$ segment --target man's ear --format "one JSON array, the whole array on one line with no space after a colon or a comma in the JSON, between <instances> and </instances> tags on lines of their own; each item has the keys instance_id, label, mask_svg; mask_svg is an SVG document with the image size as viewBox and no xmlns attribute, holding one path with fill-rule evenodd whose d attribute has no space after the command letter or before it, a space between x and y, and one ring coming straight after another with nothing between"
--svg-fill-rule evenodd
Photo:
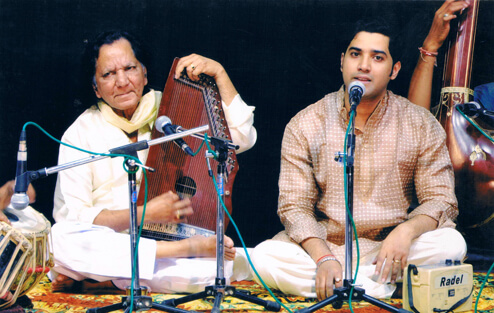
<instances>
[{"instance_id":1,"label":"man's ear","mask_svg":"<svg viewBox=\"0 0 494 313\"><path fill-rule=\"evenodd\" d=\"M144 83L145 87L148 83L147 74L147 68L141 63L142 69L143 69L144 77L144 81L145 79Z\"/></svg>"},{"instance_id":2,"label":"man's ear","mask_svg":"<svg viewBox=\"0 0 494 313\"><path fill-rule=\"evenodd\" d=\"M92 84L92 86L96 96L101 99L101 96L99 92L98 91L97 85L96 84Z\"/></svg>"},{"instance_id":3,"label":"man's ear","mask_svg":"<svg viewBox=\"0 0 494 313\"><path fill-rule=\"evenodd\" d=\"M340 64L340 71L343 72L343 63L345 54L343 52L341 53Z\"/></svg>"},{"instance_id":4,"label":"man's ear","mask_svg":"<svg viewBox=\"0 0 494 313\"><path fill-rule=\"evenodd\" d=\"M397 77L399 72L401 68L401 62L400 61L396 62L393 66L392 73L391 71L390 79L393 80Z\"/></svg>"}]
</instances>

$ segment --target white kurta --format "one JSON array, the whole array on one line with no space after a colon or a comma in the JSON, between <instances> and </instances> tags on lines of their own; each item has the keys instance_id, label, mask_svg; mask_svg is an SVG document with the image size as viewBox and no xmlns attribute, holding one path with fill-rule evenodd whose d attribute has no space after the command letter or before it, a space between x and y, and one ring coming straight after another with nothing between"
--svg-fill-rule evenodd
<instances>
[{"instance_id":1,"label":"white kurta","mask_svg":"<svg viewBox=\"0 0 494 313\"><path fill-rule=\"evenodd\" d=\"M130 240L128 234L118 233L109 228L91 224L96 217L103 209L114 210L129 208L128 185L128 175L123 169L123 158L107 158L59 172L54 199L54 218L56 222L52 229L52 244L55 261L54 273L60 273L77 280L88 278L100 281L113 280L116 286L123 289L130 284L131 272ZM214 283L216 272L216 262L215 258L179 259L171 258L156 260L156 241L142 237L139 246L139 270L141 284L156 292L197 292ZM79 116L63 135L62 142L94 152L106 152L110 149L132 143L127 135L120 129L107 122L96 107L92 107ZM238 94L229 107L224 106L225 114L234 143L240 146L240 151L244 151L252 147L256 140L256 131L253 125L253 106L247 106ZM85 153L61 145L59 156L59 165L90 156ZM138 130L138 140L149 140L151 135L150 127L146 125ZM225 278L231 278L233 271L233 262L225 262ZM137 152L139 158L144 164L147 158L147 150ZM156 92L158 103L162 93ZM239 279L244 279L244 275L240 272ZM243 270L248 275L248 268Z\"/></svg>"}]
</instances>

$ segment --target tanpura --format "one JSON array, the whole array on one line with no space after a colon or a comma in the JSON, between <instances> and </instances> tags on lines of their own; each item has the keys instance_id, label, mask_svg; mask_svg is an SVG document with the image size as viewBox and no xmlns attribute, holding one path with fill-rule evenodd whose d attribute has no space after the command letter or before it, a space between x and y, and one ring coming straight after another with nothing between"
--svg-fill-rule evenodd
<instances>
[{"instance_id":1,"label":"tanpura","mask_svg":"<svg viewBox=\"0 0 494 313\"><path fill-rule=\"evenodd\" d=\"M443 76L443 85L437 117L445 129L447 136L447 144L455 173L456 191L460 213L458 219L458 225L461 231L468 236L476 233L476 229L487 228L494 218L494 145L490 138L484 134L472 123L456 109L457 105L473 100L473 91L470 87L471 72L473 60L476 29L479 4L479 0L473 0L459 17L456 31L452 30L449 43Z\"/></svg>"}]
</instances>

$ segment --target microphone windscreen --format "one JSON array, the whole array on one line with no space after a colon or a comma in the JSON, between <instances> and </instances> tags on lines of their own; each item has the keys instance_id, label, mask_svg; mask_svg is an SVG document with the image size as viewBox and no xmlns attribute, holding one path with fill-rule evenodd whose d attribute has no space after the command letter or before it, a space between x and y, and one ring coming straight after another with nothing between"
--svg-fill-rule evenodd
<instances>
[{"instance_id":1,"label":"microphone windscreen","mask_svg":"<svg viewBox=\"0 0 494 313\"><path fill-rule=\"evenodd\" d=\"M11 198L11 205L14 209L18 210L22 210L26 208L28 206L30 202L29 197L26 193L15 193Z\"/></svg>"},{"instance_id":2,"label":"microphone windscreen","mask_svg":"<svg viewBox=\"0 0 494 313\"><path fill-rule=\"evenodd\" d=\"M353 81L349 86L348 91L350 95L356 88L359 88L362 96L365 92L365 87L363 83L359 81Z\"/></svg>"},{"instance_id":3,"label":"microphone windscreen","mask_svg":"<svg viewBox=\"0 0 494 313\"><path fill-rule=\"evenodd\" d=\"M165 125L170 124L171 124L171 119L168 117L163 115L163 116L158 117L155 122L155 127L159 132L164 133L165 133L164 129Z\"/></svg>"}]
</instances>

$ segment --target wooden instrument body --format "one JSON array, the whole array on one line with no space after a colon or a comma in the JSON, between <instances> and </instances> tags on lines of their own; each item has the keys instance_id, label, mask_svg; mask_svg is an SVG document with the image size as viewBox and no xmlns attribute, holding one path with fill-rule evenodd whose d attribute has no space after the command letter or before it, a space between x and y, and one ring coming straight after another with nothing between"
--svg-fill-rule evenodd
<instances>
[{"instance_id":1,"label":"wooden instrument body","mask_svg":"<svg viewBox=\"0 0 494 313\"><path fill-rule=\"evenodd\" d=\"M494 144L487 138L456 110L453 110L448 122L447 143L455 174L456 192L460 213L458 219L458 223L461 229L477 228L487 224L492 220L494 209L493 201L494 197Z\"/></svg>"},{"instance_id":2,"label":"wooden instrument body","mask_svg":"<svg viewBox=\"0 0 494 313\"><path fill-rule=\"evenodd\" d=\"M458 224L461 230L465 231L485 225L493 219L494 179L494 144L478 130L455 109L456 105L468 102L473 100L473 92L470 88L470 82L473 57L479 0L474 0L463 14L459 15L458 25L456 31L452 30L443 78L443 88L441 92L441 100L438 118L445 129L447 136L447 143L455 174L456 192L460 213L458 219Z\"/></svg>"},{"instance_id":3,"label":"wooden instrument body","mask_svg":"<svg viewBox=\"0 0 494 313\"><path fill-rule=\"evenodd\" d=\"M154 239L182 239L198 233L198 228L208 230L213 233L216 228L217 206L218 198L213 180L209 175L206 157L206 145L194 156L189 156L173 142L167 142L161 145L151 146L146 165L156 169L155 173L148 173L148 201L157 196L170 190L175 192L183 198L190 198L194 212L192 216L187 217L187 223L178 226L187 228L187 235L171 234L172 238L164 237ZM223 112L219 93L213 79L207 76L203 76L200 82L193 82L183 73L180 78L175 79L174 75L178 59L175 59L164 89L158 116L168 116L171 120L173 125L179 125L185 129L189 129L209 124L208 135L231 140L231 136ZM224 202L229 212L233 211L231 197L233 184L238 168L235 151L230 151L226 163L227 176L224 181ZM202 140L189 136L184 139L194 152L201 146ZM150 228L154 229L158 228L177 230L175 225L150 224L152 225L144 225L143 230ZM144 201L144 186L142 182L137 203L141 206ZM210 158L210 165L216 179L218 161ZM152 135L153 139L164 135L154 129ZM229 219L225 218L225 230ZM193 226L188 229L187 224Z\"/></svg>"}]
</instances>

